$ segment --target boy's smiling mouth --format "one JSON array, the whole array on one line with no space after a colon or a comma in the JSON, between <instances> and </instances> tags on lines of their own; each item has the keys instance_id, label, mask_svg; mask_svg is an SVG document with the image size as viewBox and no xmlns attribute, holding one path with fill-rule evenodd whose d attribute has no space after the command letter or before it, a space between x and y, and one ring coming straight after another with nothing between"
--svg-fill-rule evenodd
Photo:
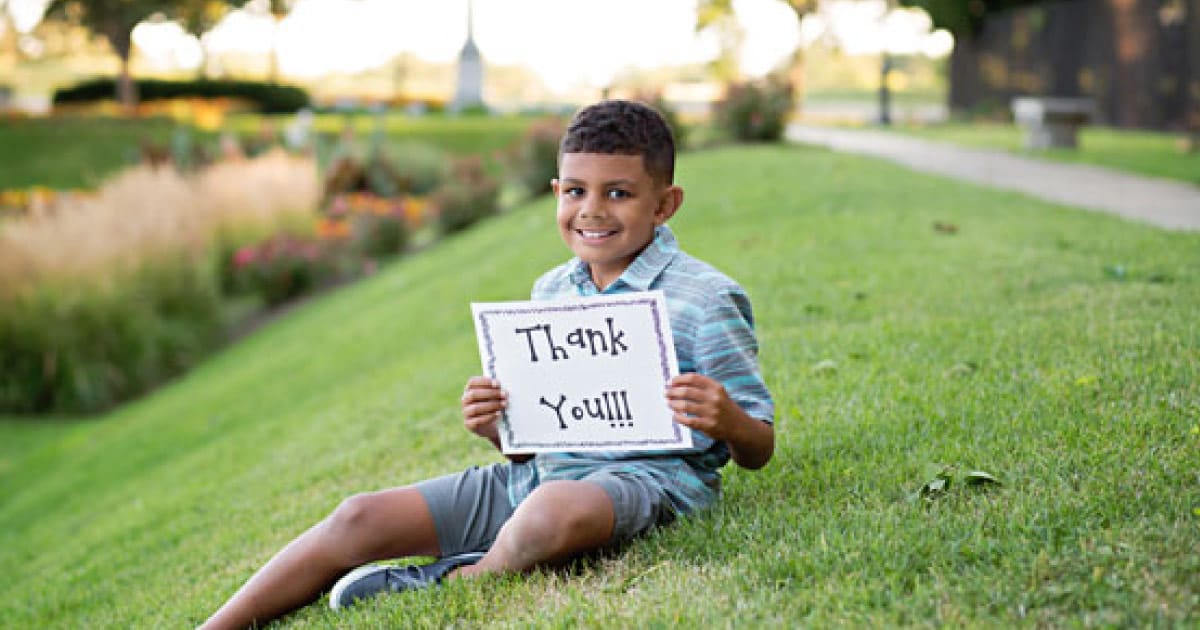
<instances>
[{"instance_id":1,"label":"boy's smiling mouth","mask_svg":"<svg viewBox=\"0 0 1200 630\"><path fill-rule=\"evenodd\" d=\"M607 230L600 230L576 228L575 232L580 236L586 240L600 240L617 234L618 230L613 229Z\"/></svg>"}]
</instances>

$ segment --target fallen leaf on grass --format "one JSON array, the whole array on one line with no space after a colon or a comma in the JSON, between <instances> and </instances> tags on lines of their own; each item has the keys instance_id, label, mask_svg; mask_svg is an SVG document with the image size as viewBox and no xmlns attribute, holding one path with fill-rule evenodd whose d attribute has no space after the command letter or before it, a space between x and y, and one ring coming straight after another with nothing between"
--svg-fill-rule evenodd
<instances>
[{"instance_id":1,"label":"fallen leaf on grass","mask_svg":"<svg viewBox=\"0 0 1200 630\"><path fill-rule=\"evenodd\" d=\"M831 375L837 373L837 362L827 359L814 364L811 369L814 374L821 375Z\"/></svg>"},{"instance_id":2,"label":"fallen leaf on grass","mask_svg":"<svg viewBox=\"0 0 1200 630\"><path fill-rule=\"evenodd\" d=\"M947 378L953 377L966 376L975 372L978 367L976 363L969 361L955 363L943 372L943 376Z\"/></svg>"},{"instance_id":3,"label":"fallen leaf on grass","mask_svg":"<svg viewBox=\"0 0 1200 630\"><path fill-rule=\"evenodd\" d=\"M983 471L970 471L963 477L967 485L972 485L999 484L1000 482L992 475Z\"/></svg>"},{"instance_id":4,"label":"fallen leaf on grass","mask_svg":"<svg viewBox=\"0 0 1200 630\"><path fill-rule=\"evenodd\" d=\"M944 223L939 221L934 223L934 227L935 231L945 234L956 234L959 229L957 225L950 223Z\"/></svg>"},{"instance_id":5,"label":"fallen leaf on grass","mask_svg":"<svg viewBox=\"0 0 1200 630\"><path fill-rule=\"evenodd\" d=\"M976 487L990 485L1003 485L996 477L986 471L974 470L960 475L958 466L951 464L932 464L926 468L931 474L931 478L927 481L915 492L909 495L909 501L923 500L930 502L949 493L957 480L962 487Z\"/></svg>"}]
</instances>

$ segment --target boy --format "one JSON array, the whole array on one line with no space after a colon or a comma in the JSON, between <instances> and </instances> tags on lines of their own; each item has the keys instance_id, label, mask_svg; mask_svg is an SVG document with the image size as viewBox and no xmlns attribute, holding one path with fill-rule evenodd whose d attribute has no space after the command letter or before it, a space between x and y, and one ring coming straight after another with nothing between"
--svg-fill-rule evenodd
<instances>
[{"instance_id":1,"label":"boy","mask_svg":"<svg viewBox=\"0 0 1200 630\"><path fill-rule=\"evenodd\" d=\"M380 593L422 588L448 579L492 572L524 571L628 540L713 503L719 495L719 468L731 458L742 468L761 469L774 454L773 403L759 373L750 302L740 287L720 272L682 252L666 223L682 205L683 189L673 184L675 149L669 126L653 108L628 101L604 101L581 110L572 120L559 149L559 178L553 181L560 235L576 257L543 275L533 286L533 299L661 289L665 293L681 374L670 382L664 395L678 423L693 429L693 449L649 452L555 453L510 456L507 462L345 500L332 514L283 548L202 627L241 627L264 622L312 601L341 576L329 597L334 609ZM507 403L501 384L483 376L467 381L461 401L465 428L499 446L497 422ZM383 559L416 555L440 557L429 565L404 567L358 566Z\"/></svg>"}]
</instances>

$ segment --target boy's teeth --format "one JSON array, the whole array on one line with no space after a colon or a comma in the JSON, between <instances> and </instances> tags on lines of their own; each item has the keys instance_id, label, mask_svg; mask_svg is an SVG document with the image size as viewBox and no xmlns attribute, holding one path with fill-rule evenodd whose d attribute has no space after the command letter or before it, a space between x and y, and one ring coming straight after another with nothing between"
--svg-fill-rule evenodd
<instances>
[{"instance_id":1,"label":"boy's teeth","mask_svg":"<svg viewBox=\"0 0 1200 630\"><path fill-rule=\"evenodd\" d=\"M581 230L581 233L587 238L600 238L609 234L611 231L595 231Z\"/></svg>"}]
</instances>

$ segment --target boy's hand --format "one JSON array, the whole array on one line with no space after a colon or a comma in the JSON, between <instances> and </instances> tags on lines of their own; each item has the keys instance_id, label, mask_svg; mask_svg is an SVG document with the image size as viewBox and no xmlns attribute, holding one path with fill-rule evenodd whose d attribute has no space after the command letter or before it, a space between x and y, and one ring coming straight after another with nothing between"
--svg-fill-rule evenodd
<instances>
[{"instance_id":1,"label":"boy's hand","mask_svg":"<svg viewBox=\"0 0 1200 630\"><path fill-rule=\"evenodd\" d=\"M475 434L488 439L498 446L499 442L497 421L507 404L507 395L496 380L481 376L476 376L468 380L461 399L461 406L465 425L468 430Z\"/></svg>"},{"instance_id":2,"label":"boy's hand","mask_svg":"<svg viewBox=\"0 0 1200 630\"><path fill-rule=\"evenodd\" d=\"M760 468L770 460L774 447L773 427L769 424L751 417L735 402L730 398L723 385L711 378L697 373L686 373L674 377L668 384L666 396L677 423L702 432L716 440L728 443L734 462L743 467L753 469Z\"/></svg>"},{"instance_id":3,"label":"boy's hand","mask_svg":"<svg viewBox=\"0 0 1200 630\"><path fill-rule=\"evenodd\" d=\"M723 385L711 378L695 373L685 373L675 377L669 382L666 394L669 405L675 413L674 420L680 424L703 432L716 440L729 441L731 426L736 421L741 409L728 395Z\"/></svg>"}]
</instances>

